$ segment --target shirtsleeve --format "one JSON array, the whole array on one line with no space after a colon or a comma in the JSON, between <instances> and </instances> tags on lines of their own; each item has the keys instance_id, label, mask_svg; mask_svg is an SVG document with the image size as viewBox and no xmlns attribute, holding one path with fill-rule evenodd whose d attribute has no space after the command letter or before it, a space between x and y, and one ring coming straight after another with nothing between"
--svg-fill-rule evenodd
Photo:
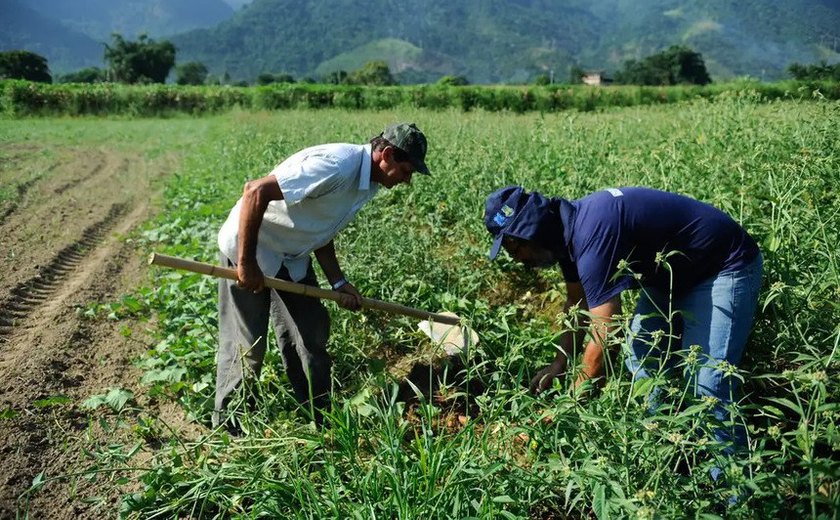
<instances>
[{"instance_id":1,"label":"shirtsleeve","mask_svg":"<svg viewBox=\"0 0 840 520\"><path fill-rule=\"evenodd\" d=\"M635 280L630 272L618 273L618 263L629 256L629 252L621 243L619 229L614 225L590 235L590 240L583 248L577 259L577 268L589 308L591 309L600 305L635 285Z\"/></svg>"},{"instance_id":2,"label":"shirtsleeve","mask_svg":"<svg viewBox=\"0 0 840 520\"><path fill-rule=\"evenodd\" d=\"M307 198L317 198L335 190L343 184L343 176L339 164L334 158L323 155L310 155L304 159L289 166L282 164L276 168L272 173L276 178L286 204L291 206Z\"/></svg>"}]
</instances>

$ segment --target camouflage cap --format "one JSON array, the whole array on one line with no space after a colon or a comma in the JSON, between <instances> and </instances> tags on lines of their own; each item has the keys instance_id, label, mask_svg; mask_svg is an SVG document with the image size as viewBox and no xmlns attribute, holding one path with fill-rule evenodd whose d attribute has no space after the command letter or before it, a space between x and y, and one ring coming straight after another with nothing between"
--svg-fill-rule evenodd
<instances>
[{"instance_id":1,"label":"camouflage cap","mask_svg":"<svg viewBox=\"0 0 840 520\"><path fill-rule=\"evenodd\" d=\"M405 152L417 171L424 174L429 175L429 171L425 163L425 157L427 149L427 141L425 136L421 130L413 123L396 123L386 127L382 135L389 143Z\"/></svg>"}]
</instances>

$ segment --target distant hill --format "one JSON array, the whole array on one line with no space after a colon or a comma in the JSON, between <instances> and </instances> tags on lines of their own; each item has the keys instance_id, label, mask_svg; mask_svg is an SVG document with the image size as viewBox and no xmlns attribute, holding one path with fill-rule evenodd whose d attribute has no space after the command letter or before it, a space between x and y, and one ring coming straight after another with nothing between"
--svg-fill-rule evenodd
<instances>
[{"instance_id":1,"label":"distant hill","mask_svg":"<svg viewBox=\"0 0 840 520\"><path fill-rule=\"evenodd\" d=\"M227 72L234 78L250 79L262 72L289 72L296 76L321 75L337 69L351 70L372 59L386 59L402 81L433 81L445 74L463 74L473 82L523 82L540 73L553 73L559 80L567 80L569 67L576 64L588 69L618 70L627 59L639 59L675 44L685 44L702 53L714 78L719 79L745 75L768 79L785 77L785 68L793 61L840 60L840 3L828 0L707 0L701 3L676 0L458 0L418 0L398 7L386 0L255 0L216 27L174 36L180 59L203 61L216 74Z\"/></svg>"},{"instance_id":2,"label":"distant hill","mask_svg":"<svg viewBox=\"0 0 840 520\"><path fill-rule=\"evenodd\" d=\"M685 44L702 53L712 75L718 78L748 75L758 78L773 79L784 77L784 69L794 61L809 63L821 60L836 61L840 58L840 2L829 0L705 0L701 2L674 0L656 0L636 2L621 0L590 0L590 9L595 15L604 20L607 28L598 47L582 56L585 61L606 69L616 70L628 58L640 59L675 43Z\"/></svg>"},{"instance_id":3,"label":"distant hill","mask_svg":"<svg viewBox=\"0 0 840 520\"><path fill-rule=\"evenodd\" d=\"M324 72L340 63L355 63L372 58L387 59L395 71L405 71L418 81L434 81L443 74L459 73L481 82L525 81L539 71L548 70L553 64L570 63L574 55L596 40L602 22L585 10L549 0L418 0L397 6L388 0L255 0L215 28L194 31L172 37L184 59L203 61L216 73L227 71L233 78L250 78L261 72L287 72L300 76ZM391 50L383 41L396 45ZM405 52L417 48L420 52Z\"/></svg>"},{"instance_id":4,"label":"distant hill","mask_svg":"<svg viewBox=\"0 0 840 520\"><path fill-rule=\"evenodd\" d=\"M34 25L44 25L46 16L76 30L106 41L115 30L131 38L143 30L155 38L168 37L178 47L177 62L202 61L215 76L228 73L233 80L253 80L261 73L289 73L297 77L321 77L335 70L353 70L372 60L385 60L402 83L432 82L444 75L464 75L473 83L526 82L543 73L552 75L557 81L567 81L571 66L610 72L620 69L627 59L640 59L675 44L687 45L702 54L714 81L745 75L770 80L786 77L785 69L793 62L840 61L840 2L836 0L641 0L418 0L400 5L388 0L241 0L2 0L3 42L13 37L30 42L33 50L49 47L60 34L71 35L64 29L24 31ZM40 9L37 21L19 14L14 24L5 12L10 4L20 11L20 4ZM88 59L75 55L76 62Z\"/></svg>"},{"instance_id":5,"label":"distant hill","mask_svg":"<svg viewBox=\"0 0 840 520\"><path fill-rule=\"evenodd\" d=\"M26 0L17 0L43 15L59 22L66 27L87 35L98 40L109 41L112 33L116 32L132 39L141 33L156 37L186 31L197 28L214 26L233 15L234 9L223 0Z\"/></svg>"},{"instance_id":6,"label":"distant hill","mask_svg":"<svg viewBox=\"0 0 840 520\"><path fill-rule=\"evenodd\" d=\"M2 0L2 16L0 16L0 50L29 50L47 58L52 73L63 72L93 66L102 66L104 45L85 35L67 28L27 7L17 0Z\"/></svg>"}]
</instances>

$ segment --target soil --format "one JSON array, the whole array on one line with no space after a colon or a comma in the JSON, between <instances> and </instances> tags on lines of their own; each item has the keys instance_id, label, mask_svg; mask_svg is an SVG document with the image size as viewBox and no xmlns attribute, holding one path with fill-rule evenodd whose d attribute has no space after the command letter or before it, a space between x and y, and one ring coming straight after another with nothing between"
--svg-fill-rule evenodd
<instances>
[{"instance_id":1,"label":"soil","mask_svg":"<svg viewBox=\"0 0 840 520\"><path fill-rule=\"evenodd\" d=\"M95 303L111 303L147 280L145 254L129 236L155 212L157 179L173 169L177 160L171 156L150 160L137 154L102 147L45 149L34 145L0 144L3 160L0 172L7 180L19 171L27 177L18 181L10 199L0 203L0 252L5 260L0 271L0 486L0 519L19 517L69 519L117 516L119 487L68 477L91 467L90 447L119 441L121 433L103 430L94 413L80 406L82 402L113 387L125 388L141 396L140 371L131 362L148 349L141 334L121 335L126 323L85 317L83 311ZM42 472L44 479L67 476L47 483L40 491L19 498ZM171 410L150 410L146 413L177 414Z\"/></svg>"}]
</instances>

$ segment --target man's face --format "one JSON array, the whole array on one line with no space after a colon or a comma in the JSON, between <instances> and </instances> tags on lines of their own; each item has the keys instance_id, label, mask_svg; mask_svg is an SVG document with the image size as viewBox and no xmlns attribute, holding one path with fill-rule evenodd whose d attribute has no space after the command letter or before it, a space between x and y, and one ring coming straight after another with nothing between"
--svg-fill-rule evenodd
<instances>
[{"instance_id":1,"label":"man's face","mask_svg":"<svg viewBox=\"0 0 840 520\"><path fill-rule=\"evenodd\" d=\"M410 184L412 176L415 170L414 165L408 161L401 162L396 160L393 153L394 149L386 146L381 155L379 166L382 172L382 176L380 182L385 188L389 189L399 184L403 183Z\"/></svg>"},{"instance_id":2,"label":"man's face","mask_svg":"<svg viewBox=\"0 0 840 520\"><path fill-rule=\"evenodd\" d=\"M527 267L534 269L545 268L550 267L557 263L557 260L551 251L538 245L534 241L523 240L511 237L504 237L502 244L505 249L512 258L522 263Z\"/></svg>"}]
</instances>

